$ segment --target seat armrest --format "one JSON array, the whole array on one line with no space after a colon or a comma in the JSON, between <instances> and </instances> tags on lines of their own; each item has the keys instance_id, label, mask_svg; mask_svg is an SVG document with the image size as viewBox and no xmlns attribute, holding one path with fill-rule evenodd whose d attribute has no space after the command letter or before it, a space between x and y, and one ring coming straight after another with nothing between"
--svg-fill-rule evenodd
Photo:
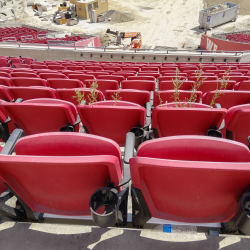
<instances>
[{"instance_id":1,"label":"seat armrest","mask_svg":"<svg viewBox=\"0 0 250 250\"><path fill-rule=\"evenodd\" d=\"M20 138L25 136L25 134L23 130L19 129L15 129L10 136L5 145L0 154L5 155L11 155L14 151L15 146L17 142Z\"/></svg>"},{"instance_id":2,"label":"seat armrest","mask_svg":"<svg viewBox=\"0 0 250 250\"><path fill-rule=\"evenodd\" d=\"M221 130L225 127L225 120L224 118L219 128L218 127L219 132ZM221 108L221 105L218 103L216 103L215 106L215 108Z\"/></svg>"}]
</instances>

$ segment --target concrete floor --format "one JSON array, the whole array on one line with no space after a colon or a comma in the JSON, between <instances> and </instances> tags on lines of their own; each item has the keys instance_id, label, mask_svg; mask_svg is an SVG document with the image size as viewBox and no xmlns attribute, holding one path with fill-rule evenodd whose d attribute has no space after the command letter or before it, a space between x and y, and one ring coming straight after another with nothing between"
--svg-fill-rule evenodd
<instances>
[{"instance_id":1,"label":"concrete floor","mask_svg":"<svg viewBox=\"0 0 250 250\"><path fill-rule=\"evenodd\" d=\"M49 250L55 249L66 250L73 250L94 249L126 250L124 249L137 250L149 249L156 250L175 250L179 249L192 250L196 249L207 250L214 250L221 249L226 250L245 249L249 249L250 243L250 237L242 236L208 236L202 233L198 234L172 234L157 232L150 230L106 229L102 229L94 227L70 225L42 224L18 223L6 221L1 221L0 226L0 250L10 250L14 249L23 250L40 250L44 249Z\"/></svg>"}]
</instances>

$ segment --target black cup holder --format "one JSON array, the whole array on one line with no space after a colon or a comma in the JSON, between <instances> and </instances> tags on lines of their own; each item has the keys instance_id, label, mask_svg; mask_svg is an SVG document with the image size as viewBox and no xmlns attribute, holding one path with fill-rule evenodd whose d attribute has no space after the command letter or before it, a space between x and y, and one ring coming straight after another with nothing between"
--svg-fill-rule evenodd
<instances>
[{"instance_id":1,"label":"black cup holder","mask_svg":"<svg viewBox=\"0 0 250 250\"><path fill-rule=\"evenodd\" d=\"M115 189L110 188L106 187L104 187L95 191L92 195L89 202L90 209L93 220L94 223L98 226L102 228L110 227L115 225L118 220L119 202L119 198L118 191Z\"/></svg>"},{"instance_id":2,"label":"black cup holder","mask_svg":"<svg viewBox=\"0 0 250 250\"><path fill-rule=\"evenodd\" d=\"M209 129L207 132L207 136L221 138L223 138L223 136L221 132L217 130L213 129Z\"/></svg>"},{"instance_id":3,"label":"black cup holder","mask_svg":"<svg viewBox=\"0 0 250 250\"><path fill-rule=\"evenodd\" d=\"M74 127L70 125L65 126L61 127L59 131L62 132L74 132Z\"/></svg>"},{"instance_id":4,"label":"black cup holder","mask_svg":"<svg viewBox=\"0 0 250 250\"><path fill-rule=\"evenodd\" d=\"M129 131L135 134L135 148L137 148L144 140L144 130L142 128L138 127L135 127L133 128Z\"/></svg>"},{"instance_id":5,"label":"black cup holder","mask_svg":"<svg viewBox=\"0 0 250 250\"><path fill-rule=\"evenodd\" d=\"M236 212L234 217L234 221L236 225L240 231L247 235L250 235L250 193L247 192L243 194L241 198L238 202Z\"/></svg>"}]
</instances>

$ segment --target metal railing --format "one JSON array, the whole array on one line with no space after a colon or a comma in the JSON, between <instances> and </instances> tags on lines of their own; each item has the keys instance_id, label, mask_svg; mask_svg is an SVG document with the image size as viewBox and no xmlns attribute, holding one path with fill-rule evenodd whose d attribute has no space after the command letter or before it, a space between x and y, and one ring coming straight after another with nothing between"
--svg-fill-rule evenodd
<instances>
[{"instance_id":1,"label":"metal railing","mask_svg":"<svg viewBox=\"0 0 250 250\"><path fill-rule=\"evenodd\" d=\"M62 45L64 47L63 48L75 50L79 49L86 50L86 49L104 51L102 52L112 51L121 52L121 48L113 47L115 48L107 47L95 47L81 46L77 46L75 42L73 41L48 40L49 42L48 44L26 43L3 41L5 42L0 42L0 47L4 47L10 45L15 45L20 48L21 47L26 47L31 46L31 47L51 49L55 48L62 49ZM181 53L186 52L193 53L201 55L206 54L213 54L224 53L233 54L236 56L243 54L250 53L250 51L223 51L216 50L218 51L198 50L194 50L172 49L163 50L147 49L135 49L129 48L125 50L123 49L122 48L122 52L129 52L133 53L144 52L153 52L159 54L169 54L172 52L177 52ZM58 42L60 43L55 43Z\"/></svg>"}]
</instances>

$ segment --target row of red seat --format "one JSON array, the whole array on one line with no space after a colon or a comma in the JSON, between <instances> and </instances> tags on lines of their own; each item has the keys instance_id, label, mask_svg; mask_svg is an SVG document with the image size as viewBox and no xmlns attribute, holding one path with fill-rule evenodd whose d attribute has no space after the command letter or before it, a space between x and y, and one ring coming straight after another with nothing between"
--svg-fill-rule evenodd
<instances>
[{"instance_id":1,"label":"row of red seat","mask_svg":"<svg viewBox=\"0 0 250 250\"><path fill-rule=\"evenodd\" d=\"M0 85L9 87L13 86L20 87L31 87L35 86L56 88L82 88L85 86L89 89L94 81L98 85L97 89L104 93L107 90L118 90L120 85L122 89L132 89L144 91L169 90L174 90L174 86L173 81L167 78L163 77L160 80L158 84L158 88L156 88L156 84L154 80L145 80L140 77L129 77L128 80L124 80L124 77L120 76L113 76L109 77L103 76L99 76L98 79L90 78L94 76L88 75L84 75L85 77L83 79L82 75L70 74L68 79L64 76L61 78L56 77L54 78L49 75L51 74L42 73L41 78L37 77L33 77L29 78L19 75L15 77L8 78L0 76ZM250 90L250 79L241 78L235 79L237 77L234 77L234 80L228 80L225 89L227 90L246 91ZM221 88L221 81L213 80L204 80L198 90L204 94L210 91L216 90ZM196 83L194 78L193 80L183 81L181 86L179 90L191 91L194 87Z\"/></svg>"},{"instance_id":2,"label":"row of red seat","mask_svg":"<svg viewBox=\"0 0 250 250\"><path fill-rule=\"evenodd\" d=\"M226 39L234 41L246 43L250 43L250 35L246 34L239 33L237 34L226 35Z\"/></svg>"}]
</instances>

